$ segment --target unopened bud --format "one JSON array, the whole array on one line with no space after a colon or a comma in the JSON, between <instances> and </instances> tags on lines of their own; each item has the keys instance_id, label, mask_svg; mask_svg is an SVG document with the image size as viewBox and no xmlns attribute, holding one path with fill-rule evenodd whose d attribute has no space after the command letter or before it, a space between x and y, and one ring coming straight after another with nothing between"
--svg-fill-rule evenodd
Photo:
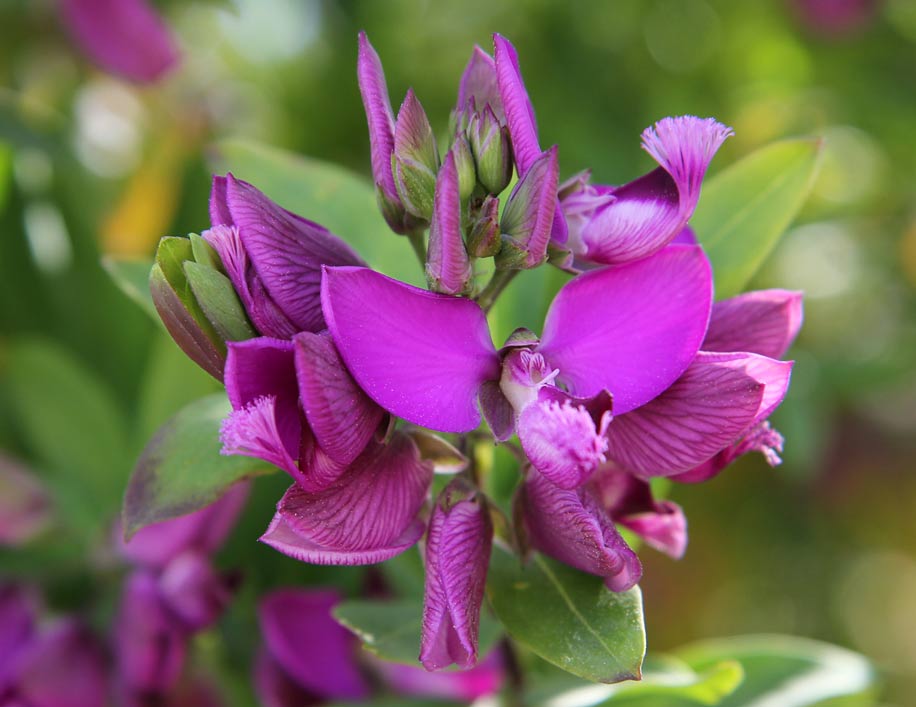
<instances>
[{"instance_id":1,"label":"unopened bud","mask_svg":"<svg viewBox=\"0 0 916 707\"><path fill-rule=\"evenodd\" d=\"M464 294L470 289L473 273L463 239L462 220L462 206L459 190L459 179L453 150L447 155L437 182L435 196L435 205L430 226L429 247L427 256L426 271L430 289L439 292L452 295Z\"/></svg>"},{"instance_id":2,"label":"unopened bud","mask_svg":"<svg viewBox=\"0 0 916 707\"><path fill-rule=\"evenodd\" d=\"M392 167L398 195L406 210L415 216L427 220L431 219L439 161L435 138L427 116L412 90L409 90L399 111L395 127Z\"/></svg>"},{"instance_id":3,"label":"unopened bud","mask_svg":"<svg viewBox=\"0 0 916 707\"><path fill-rule=\"evenodd\" d=\"M480 258L494 256L499 252L501 245L501 239L499 221L499 199L493 196L487 196L479 211L477 219L474 223L468 241L468 250L471 256Z\"/></svg>"},{"instance_id":4,"label":"unopened bud","mask_svg":"<svg viewBox=\"0 0 916 707\"><path fill-rule=\"evenodd\" d=\"M479 112L474 114L470 121L467 132L476 165L478 179L483 187L491 194L499 194L504 190L511 180L513 164L508 133L505 126L501 126L492 108L488 105Z\"/></svg>"},{"instance_id":5,"label":"unopened bud","mask_svg":"<svg viewBox=\"0 0 916 707\"><path fill-rule=\"evenodd\" d=\"M474 159L467 139L462 135L457 135L450 152L454 156L458 177L460 199L462 204L466 204L476 188L477 182L477 177Z\"/></svg>"}]
</instances>

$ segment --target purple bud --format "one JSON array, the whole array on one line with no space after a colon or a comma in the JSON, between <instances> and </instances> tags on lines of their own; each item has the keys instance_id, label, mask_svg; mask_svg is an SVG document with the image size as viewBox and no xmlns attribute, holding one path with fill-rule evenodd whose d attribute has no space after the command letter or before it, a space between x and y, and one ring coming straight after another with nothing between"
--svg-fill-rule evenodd
<instances>
[{"instance_id":1,"label":"purple bud","mask_svg":"<svg viewBox=\"0 0 916 707\"><path fill-rule=\"evenodd\" d=\"M462 204L460 196L459 177L453 151L449 151L438 177L436 184L435 200L430 227L429 244L426 267L426 273L430 289L439 292L452 295L467 294L472 283L473 273L463 240L462 217Z\"/></svg>"},{"instance_id":2,"label":"purple bud","mask_svg":"<svg viewBox=\"0 0 916 707\"><path fill-rule=\"evenodd\" d=\"M512 177L513 163L507 127L501 125L491 106L487 106L471 117L467 131L476 166L478 180L490 194L500 194L508 185Z\"/></svg>"},{"instance_id":3,"label":"purple bud","mask_svg":"<svg viewBox=\"0 0 916 707\"><path fill-rule=\"evenodd\" d=\"M439 167L439 159L435 139L427 116L411 88L407 93L398 113L394 135L394 153L392 164L398 196L408 212L417 217L428 221L432 214L437 171Z\"/></svg>"},{"instance_id":4,"label":"purple bud","mask_svg":"<svg viewBox=\"0 0 916 707\"><path fill-rule=\"evenodd\" d=\"M454 663L461 668L471 668L477 661L479 619L491 549L493 529L485 498L469 489L463 481L455 480L440 494L430 520L426 548L426 582L420 660L428 671L440 670Z\"/></svg>"},{"instance_id":5,"label":"purple bud","mask_svg":"<svg viewBox=\"0 0 916 707\"><path fill-rule=\"evenodd\" d=\"M477 45L475 47L460 80L457 107L461 111L473 100L475 110L482 111L488 108L500 119L504 118L502 101L499 91L496 69L496 64L493 58Z\"/></svg>"},{"instance_id":6,"label":"purple bud","mask_svg":"<svg viewBox=\"0 0 916 707\"><path fill-rule=\"evenodd\" d=\"M522 177L510 195L505 207L500 225L504 241L496 262L498 267L504 269L527 269L539 266L546 260L557 202L558 171L557 150L555 145L535 161Z\"/></svg>"},{"instance_id":7,"label":"purple bud","mask_svg":"<svg viewBox=\"0 0 916 707\"><path fill-rule=\"evenodd\" d=\"M486 196L479 210L468 238L468 250L471 255L478 258L495 256L499 252L501 245L501 240L499 222L499 200L493 196Z\"/></svg>"},{"instance_id":8,"label":"purple bud","mask_svg":"<svg viewBox=\"0 0 916 707\"><path fill-rule=\"evenodd\" d=\"M372 169L374 180L381 197L394 206L400 206L391 167L391 161L394 150L394 119L383 69L379 56L369 41L365 32L360 32L357 71L359 87L368 121Z\"/></svg>"}]
</instances>

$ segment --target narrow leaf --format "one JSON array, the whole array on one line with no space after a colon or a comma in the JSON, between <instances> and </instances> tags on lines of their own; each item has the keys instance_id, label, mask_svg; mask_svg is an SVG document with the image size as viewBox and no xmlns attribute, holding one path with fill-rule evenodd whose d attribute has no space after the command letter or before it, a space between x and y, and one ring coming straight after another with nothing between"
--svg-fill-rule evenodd
<instances>
[{"instance_id":1,"label":"narrow leaf","mask_svg":"<svg viewBox=\"0 0 916 707\"><path fill-rule=\"evenodd\" d=\"M713 264L716 295L720 300L740 293L774 248L807 199L819 167L822 142L816 139L796 139L778 142L760 149L709 179L704 186L699 204L691 221L691 225Z\"/></svg>"},{"instance_id":2,"label":"narrow leaf","mask_svg":"<svg viewBox=\"0 0 916 707\"><path fill-rule=\"evenodd\" d=\"M517 558L496 547L492 555L487 593L496 615L512 638L549 662L575 675L597 682L611 683L639 678L646 645L641 593L638 586L624 593L609 592L600 578L586 574L539 555L534 555L527 566L522 566Z\"/></svg>"},{"instance_id":3,"label":"narrow leaf","mask_svg":"<svg viewBox=\"0 0 916 707\"><path fill-rule=\"evenodd\" d=\"M161 427L142 452L126 489L123 510L123 522L127 538L144 526L186 514L212 503L230 486L241 480L272 472L274 468L259 460L240 456L224 456L220 454L219 430L221 422L230 412L230 406L224 395L216 394L198 400L186 406Z\"/></svg>"}]
</instances>

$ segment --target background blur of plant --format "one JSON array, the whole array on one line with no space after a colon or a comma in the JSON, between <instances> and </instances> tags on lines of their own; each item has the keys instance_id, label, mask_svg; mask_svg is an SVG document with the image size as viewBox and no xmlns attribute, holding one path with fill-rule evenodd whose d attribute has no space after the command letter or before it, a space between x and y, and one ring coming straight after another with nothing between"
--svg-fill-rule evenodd
<instances>
[{"instance_id":1,"label":"background blur of plant","mask_svg":"<svg viewBox=\"0 0 916 707\"><path fill-rule=\"evenodd\" d=\"M754 455L702 488L680 487L675 491L691 522L689 551L683 563L645 554L648 633L653 652L709 636L769 631L821 638L871 656L885 676L891 703L916 692L916 310L916 5L910 0L850 3L863 9L845 23L798 9L804 2L701 0L617 0L611 3L479 0L450 3L293 0L231 0L158 4L183 43L179 68L155 87L137 88L96 71L75 51L60 26L53 2L5 0L0 13L0 449L29 464L54 489L60 520L25 551L0 550L0 575L34 578L46 588L50 605L63 609L91 606L100 623L111 613L117 590L100 581L112 561L97 550L116 515L133 460L155 427L182 404L217 387L180 354L165 334L112 284L100 264L100 254L150 257L160 236L196 231L208 225L206 206L216 143L237 136L325 159L368 175L368 143L355 72L357 30L366 29L383 58L393 97L412 84L442 131L471 43L487 44L494 29L510 37L519 49L544 144L560 143L565 170L592 165L599 183L623 183L651 164L637 146L640 130L662 116L686 113L714 116L736 130L712 165L712 174L767 141L810 133L826 138L825 161L811 201L754 285L806 290L806 324L793 351L797 364L789 397L774 422L787 438L785 464L773 471ZM242 637L260 585L358 578L353 571L311 568L288 560L253 541L268 522L283 479L265 479L224 553L249 579L228 620ZM505 297L520 299L521 286L512 286Z\"/></svg>"}]
</instances>

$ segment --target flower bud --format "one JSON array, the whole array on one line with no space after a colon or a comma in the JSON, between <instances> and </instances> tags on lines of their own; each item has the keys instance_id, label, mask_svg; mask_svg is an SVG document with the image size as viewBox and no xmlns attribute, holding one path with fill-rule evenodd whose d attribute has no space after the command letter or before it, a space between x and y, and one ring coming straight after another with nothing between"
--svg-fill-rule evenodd
<instances>
[{"instance_id":1,"label":"flower bud","mask_svg":"<svg viewBox=\"0 0 916 707\"><path fill-rule=\"evenodd\" d=\"M471 284L473 273L463 240L461 219L460 181L454 155L456 150L451 150L448 154L437 181L434 208L430 227L429 248L427 256L426 273L430 288L434 291L452 295L459 295L467 292Z\"/></svg>"},{"instance_id":2,"label":"flower bud","mask_svg":"<svg viewBox=\"0 0 916 707\"><path fill-rule=\"evenodd\" d=\"M478 180L473 156L468 142L464 135L458 135L450 149L450 153L454 156L458 177L460 200L462 205L466 204L476 188Z\"/></svg>"},{"instance_id":3,"label":"flower bud","mask_svg":"<svg viewBox=\"0 0 916 707\"><path fill-rule=\"evenodd\" d=\"M507 128L500 124L492 108L488 105L471 117L467 132L476 165L478 179L484 188L491 194L499 194L507 187L512 177L513 164Z\"/></svg>"},{"instance_id":4,"label":"flower bud","mask_svg":"<svg viewBox=\"0 0 916 707\"><path fill-rule=\"evenodd\" d=\"M503 243L496 260L497 267L501 269L528 269L537 267L546 261L557 201L558 170L557 149L555 145L535 161L513 189L506 204L500 225L503 238Z\"/></svg>"},{"instance_id":5,"label":"flower bud","mask_svg":"<svg viewBox=\"0 0 916 707\"><path fill-rule=\"evenodd\" d=\"M470 255L478 258L495 256L499 251L502 244L500 235L499 218L499 200L492 196L487 196L481 206L477 218L472 227L467 244Z\"/></svg>"},{"instance_id":6,"label":"flower bud","mask_svg":"<svg viewBox=\"0 0 916 707\"><path fill-rule=\"evenodd\" d=\"M428 221L432 215L437 172L439 167L439 161L435 138L424 110L412 90L409 90L401 107L395 124L392 166L398 196L408 213Z\"/></svg>"}]
</instances>

